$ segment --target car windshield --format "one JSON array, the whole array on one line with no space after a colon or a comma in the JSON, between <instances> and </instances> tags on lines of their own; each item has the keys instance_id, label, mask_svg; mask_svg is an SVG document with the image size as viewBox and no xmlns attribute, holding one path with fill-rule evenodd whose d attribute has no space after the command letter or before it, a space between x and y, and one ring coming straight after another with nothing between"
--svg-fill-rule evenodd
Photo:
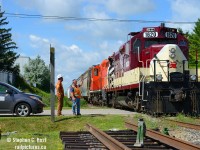
<instances>
[{"instance_id":1,"label":"car windshield","mask_svg":"<svg viewBox=\"0 0 200 150\"><path fill-rule=\"evenodd\" d=\"M148 39L150 40L146 40L145 43L145 48L152 46L150 45L159 44L177 44L176 40L172 39Z\"/></svg>"}]
</instances>

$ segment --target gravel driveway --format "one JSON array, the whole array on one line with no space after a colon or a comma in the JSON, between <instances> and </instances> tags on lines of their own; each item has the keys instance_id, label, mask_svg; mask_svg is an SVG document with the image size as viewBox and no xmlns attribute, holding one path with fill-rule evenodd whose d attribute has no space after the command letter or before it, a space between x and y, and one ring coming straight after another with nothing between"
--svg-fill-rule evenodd
<instances>
[{"instance_id":1,"label":"gravel driveway","mask_svg":"<svg viewBox=\"0 0 200 150\"><path fill-rule=\"evenodd\" d=\"M131 115L136 114L136 112L125 110L118 109L114 109L110 108L112 109L81 109L81 115L88 115L97 114L106 115L110 114L113 115L111 114L124 115ZM70 109L66 109L62 111L62 113L65 117L66 114L66 116L68 115L72 115L72 110ZM50 115L51 111L49 110L44 110L44 112L39 115ZM55 114L57 114L57 111L55 111Z\"/></svg>"}]
</instances>

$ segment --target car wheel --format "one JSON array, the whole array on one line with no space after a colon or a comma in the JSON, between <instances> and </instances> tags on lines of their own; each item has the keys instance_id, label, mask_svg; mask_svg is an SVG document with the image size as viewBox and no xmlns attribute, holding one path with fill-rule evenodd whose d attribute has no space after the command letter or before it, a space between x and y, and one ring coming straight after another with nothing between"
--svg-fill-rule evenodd
<instances>
[{"instance_id":1,"label":"car wheel","mask_svg":"<svg viewBox=\"0 0 200 150\"><path fill-rule=\"evenodd\" d=\"M16 115L21 117L25 117L30 115L31 110L29 105L25 103L21 103L17 105L15 109L15 111Z\"/></svg>"}]
</instances>

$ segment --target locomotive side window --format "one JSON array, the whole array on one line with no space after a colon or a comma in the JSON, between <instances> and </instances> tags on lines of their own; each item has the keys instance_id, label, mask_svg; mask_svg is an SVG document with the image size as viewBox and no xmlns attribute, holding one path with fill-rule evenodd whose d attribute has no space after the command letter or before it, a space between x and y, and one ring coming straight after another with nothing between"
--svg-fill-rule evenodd
<instances>
[{"instance_id":1,"label":"locomotive side window","mask_svg":"<svg viewBox=\"0 0 200 150\"><path fill-rule=\"evenodd\" d=\"M133 52L137 52L136 53L138 52L138 46L140 50L141 48L141 40L137 39L133 42Z\"/></svg>"},{"instance_id":2,"label":"locomotive side window","mask_svg":"<svg viewBox=\"0 0 200 150\"><path fill-rule=\"evenodd\" d=\"M94 76L98 76L98 69L95 68L94 71Z\"/></svg>"}]
</instances>

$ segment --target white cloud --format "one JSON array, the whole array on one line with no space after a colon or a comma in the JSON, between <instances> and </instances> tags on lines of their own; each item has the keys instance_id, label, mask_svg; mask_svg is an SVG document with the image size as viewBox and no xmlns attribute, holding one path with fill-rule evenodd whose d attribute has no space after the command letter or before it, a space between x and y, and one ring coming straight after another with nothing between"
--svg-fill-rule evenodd
<instances>
[{"instance_id":1,"label":"white cloud","mask_svg":"<svg viewBox=\"0 0 200 150\"><path fill-rule=\"evenodd\" d=\"M97 49L99 50L88 51L79 47L79 46L75 44L69 45L59 44L59 43L52 40L37 36L33 34L29 36L31 46L32 45L37 45L37 47L34 47L35 53L40 55L43 60L45 60L47 66L49 63L49 56L50 58L49 51L49 46L46 42L47 40L50 44L50 42L54 42L53 47L55 47L55 73L56 75L61 73L64 77L64 86L66 87L70 85L72 80L72 79L77 78L83 73L90 67L93 65L99 64L103 61L101 60L108 58L108 56L112 55L113 52L117 50L113 50L119 47L122 41L118 41L110 43L111 42L105 41L99 42L99 47L101 47L101 50ZM33 58L37 56L35 56L30 57Z\"/></svg>"},{"instance_id":2,"label":"white cloud","mask_svg":"<svg viewBox=\"0 0 200 150\"><path fill-rule=\"evenodd\" d=\"M108 18L103 15L100 14L103 12L110 15L117 17L123 16L124 17L131 16L135 15L139 13L147 13L152 11L156 8L155 7L153 0L125 0L127 1L121 0L103 0L99 1L83 0L54 0L48 1L50 0L28 0L30 1L23 0L19 0L18 3L23 7L26 9L37 11L41 14L43 15L50 16L73 17L90 17L90 18L95 15L92 13L96 11L98 15L97 14L95 18Z\"/></svg>"},{"instance_id":3,"label":"white cloud","mask_svg":"<svg viewBox=\"0 0 200 150\"><path fill-rule=\"evenodd\" d=\"M69 23L65 25L65 29L69 31L72 31L82 33L77 35L77 39L82 39L79 37L83 37L83 35L84 33L87 38L83 39L83 42L84 41L90 41L90 43L95 43L100 40L114 40L125 39L127 34L130 32L131 28L131 23L128 24L123 22L117 22L99 21L87 21L83 22L75 22ZM111 17L107 14L105 12L99 11L96 10L91 8L89 12L87 8L84 13L86 18L96 18L111 19Z\"/></svg>"},{"instance_id":4,"label":"white cloud","mask_svg":"<svg viewBox=\"0 0 200 150\"><path fill-rule=\"evenodd\" d=\"M82 53L82 50L76 45L71 45L69 48L72 52L76 54L81 53Z\"/></svg>"},{"instance_id":5,"label":"white cloud","mask_svg":"<svg viewBox=\"0 0 200 150\"><path fill-rule=\"evenodd\" d=\"M200 1L198 0L189 0L191 1L185 0L173 0L172 3L172 9L174 12L176 17L179 17L179 19L187 20L191 20L190 21L195 19L199 17L197 16L200 16Z\"/></svg>"},{"instance_id":6,"label":"white cloud","mask_svg":"<svg viewBox=\"0 0 200 150\"><path fill-rule=\"evenodd\" d=\"M89 12L94 10L98 12L99 11L103 11L110 14L111 13L115 14L117 16L132 16L139 13L144 13L149 12L155 9L155 5L153 0L117 0L109 0L91 1L86 0L82 2L88 2L83 9L85 11Z\"/></svg>"},{"instance_id":7,"label":"white cloud","mask_svg":"<svg viewBox=\"0 0 200 150\"><path fill-rule=\"evenodd\" d=\"M198 0L189 0L191 1L185 0L170 0L171 4L172 14L173 14L172 19L175 21L180 21L193 22L197 21L198 18L200 18L200 10L199 5L200 7L200 1ZM173 26L181 28L185 31L192 31L194 24L187 24L181 25L182 24Z\"/></svg>"},{"instance_id":8,"label":"white cloud","mask_svg":"<svg viewBox=\"0 0 200 150\"><path fill-rule=\"evenodd\" d=\"M117 19L117 17L123 15L123 18L127 18L128 16L132 16L140 12L151 12L154 8L154 4L152 0L125 0L127 1L121 0L103 0L99 1L79 0L73 1L75 0L58 0L49 2L49 0L31 0L27 1L23 0L20 0L21 4L25 7L30 9L39 11L41 14L46 15L72 16L78 16L88 18L111 19L114 15ZM104 40L113 40L117 41L122 39L126 40L126 37L129 32L132 31L132 23L115 22L97 21L92 22L84 21L80 22L76 21L74 22L67 22L65 25L65 29L69 31L75 31L75 38L84 42L88 43L92 45L97 45ZM79 34L77 34L78 30Z\"/></svg>"},{"instance_id":9,"label":"white cloud","mask_svg":"<svg viewBox=\"0 0 200 150\"><path fill-rule=\"evenodd\" d=\"M28 36L30 37L29 38L33 47L39 48L50 47L51 42L47 39L46 38L42 38L38 36L32 34Z\"/></svg>"},{"instance_id":10,"label":"white cloud","mask_svg":"<svg viewBox=\"0 0 200 150\"><path fill-rule=\"evenodd\" d=\"M64 84L67 85L71 84L71 80L78 77L91 66L101 63L103 59L107 58L119 49L120 45L127 40L127 34L134 29L133 28L132 23L113 22L97 21L93 22L83 21L80 22L76 21L71 22L67 22L64 29L66 29L70 38L70 44L66 44L64 45L52 39L49 39L35 35L31 34L29 37L30 41L30 45L34 48L35 54L39 54L45 61L48 65L49 59L49 48L52 43L56 53L55 55L56 67L56 75L60 73L64 75ZM43 15L72 16L90 18L108 19L115 18L127 18L138 13L150 12L154 9L154 5L151 0L128 0L124 1L120 0L115 1L113 0L91 1L85 0L58 0L54 1L44 0L31 0L27 1L23 0L20 0L22 6L28 9L38 12ZM84 43L86 45L79 46Z\"/></svg>"},{"instance_id":11,"label":"white cloud","mask_svg":"<svg viewBox=\"0 0 200 150\"><path fill-rule=\"evenodd\" d=\"M41 40L41 38L34 35L30 35L29 37L31 41L36 42Z\"/></svg>"},{"instance_id":12,"label":"white cloud","mask_svg":"<svg viewBox=\"0 0 200 150\"><path fill-rule=\"evenodd\" d=\"M50 45L52 45L53 44L54 46L55 40L51 39L50 41L49 39L40 37L36 35L31 34L30 36L29 34L30 45L33 49L35 54L37 54L35 55L34 56L30 56L31 58L35 58L36 56L37 55L40 55L42 58L46 63L46 65L48 65L50 61Z\"/></svg>"},{"instance_id":13,"label":"white cloud","mask_svg":"<svg viewBox=\"0 0 200 150\"><path fill-rule=\"evenodd\" d=\"M155 8L154 4L152 0L107 0L109 1L105 1L105 4L108 10L112 12L117 14L118 15L134 15L140 13L146 13L153 10Z\"/></svg>"},{"instance_id":14,"label":"white cloud","mask_svg":"<svg viewBox=\"0 0 200 150\"><path fill-rule=\"evenodd\" d=\"M49 62L49 56L50 58L49 51L49 43L54 42L53 47L55 47L55 73L56 75L60 73L64 75L65 81L64 85L67 86L70 84L72 79L77 78L83 73L90 67L97 64L101 63L102 60L106 58L113 53L109 50L113 49L111 46L116 47L118 43L116 42L115 44L111 44L105 41L101 44L100 45L102 46L102 50L99 50L87 51L81 48L77 45L75 44L67 45L59 44L59 43L52 40L41 37L31 34L29 37L31 46L32 45L36 45L33 48L36 54L39 54L44 61L45 59L45 61L48 66ZM37 56L35 56L30 57L33 58Z\"/></svg>"},{"instance_id":15,"label":"white cloud","mask_svg":"<svg viewBox=\"0 0 200 150\"><path fill-rule=\"evenodd\" d=\"M0 5L3 6L2 0L0 0Z\"/></svg>"},{"instance_id":16,"label":"white cloud","mask_svg":"<svg viewBox=\"0 0 200 150\"><path fill-rule=\"evenodd\" d=\"M76 11L79 10L80 10L80 0L75 0L77 1L71 0L37 0L19 0L19 3L24 7L27 9L35 10L39 11L42 15L53 16L80 16L80 11Z\"/></svg>"}]
</instances>

